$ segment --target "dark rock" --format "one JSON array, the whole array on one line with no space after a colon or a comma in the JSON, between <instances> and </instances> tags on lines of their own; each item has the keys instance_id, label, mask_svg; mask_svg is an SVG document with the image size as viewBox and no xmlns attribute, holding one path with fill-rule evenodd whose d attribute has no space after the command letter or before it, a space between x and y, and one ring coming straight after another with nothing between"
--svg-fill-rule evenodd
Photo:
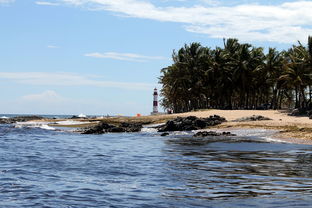
<instances>
[{"instance_id":1,"label":"dark rock","mask_svg":"<svg viewBox=\"0 0 312 208\"><path fill-rule=\"evenodd\" d=\"M111 128L105 132L119 133L125 132L125 129L121 127L115 127Z\"/></svg>"},{"instance_id":2,"label":"dark rock","mask_svg":"<svg viewBox=\"0 0 312 208\"><path fill-rule=\"evenodd\" d=\"M101 134L105 133L108 129L111 129L115 127L115 126L102 122L100 122L100 123L94 126L85 128L81 130L81 133L84 134Z\"/></svg>"},{"instance_id":3,"label":"dark rock","mask_svg":"<svg viewBox=\"0 0 312 208\"><path fill-rule=\"evenodd\" d=\"M272 119L259 115L252 115L254 116L240 118L233 121L236 122L241 122L256 121L268 120L272 120Z\"/></svg>"},{"instance_id":4,"label":"dark rock","mask_svg":"<svg viewBox=\"0 0 312 208\"><path fill-rule=\"evenodd\" d=\"M120 127L124 129L124 132L140 132L143 127L141 123L121 123Z\"/></svg>"},{"instance_id":5,"label":"dark rock","mask_svg":"<svg viewBox=\"0 0 312 208\"><path fill-rule=\"evenodd\" d=\"M159 136L164 136L162 137L167 136L170 134L166 132L164 133L163 133Z\"/></svg>"},{"instance_id":6,"label":"dark rock","mask_svg":"<svg viewBox=\"0 0 312 208\"><path fill-rule=\"evenodd\" d=\"M134 123L122 123L118 126L113 125L105 123L106 122L100 122L100 123L96 125L91 127L85 128L79 131L83 134L101 134L110 132L114 133L131 132L137 132L141 131L142 127L143 127L142 124Z\"/></svg>"},{"instance_id":7,"label":"dark rock","mask_svg":"<svg viewBox=\"0 0 312 208\"><path fill-rule=\"evenodd\" d=\"M216 115L205 118L199 118L194 116L184 117L186 118L178 117L173 120L168 121L165 125L159 126L158 129L159 132L174 131L188 131L201 129L205 128L209 126L213 126L221 124L221 123L226 121L226 119L217 115Z\"/></svg>"},{"instance_id":8,"label":"dark rock","mask_svg":"<svg viewBox=\"0 0 312 208\"><path fill-rule=\"evenodd\" d=\"M305 116L310 112L306 110L308 109L301 108L297 108L293 110L292 111L292 112L287 115L292 116Z\"/></svg>"},{"instance_id":9,"label":"dark rock","mask_svg":"<svg viewBox=\"0 0 312 208\"><path fill-rule=\"evenodd\" d=\"M40 120L44 119L44 117L36 116L16 116L18 117L6 118L0 118L0 124L10 124L18 122L25 122L33 120Z\"/></svg>"},{"instance_id":10,"label":"dark rock","mask_svg":"<svg viewBox=\"0 0 312 208\"><path fill-rule=\"evenodd\" d=\"M9 124L14 123L11 119L7 118L0 118L0 124Z\"/></svg>"},{"instance_id":11,"label":"dark rock","mask_svg":"<svg viewBox=\"0 0 312 208\"><path fill-rule=\"evenodd\" d=\"M204 137L219 136L235 136L237 135L230 133L232 132L224 132L220 133L213 131L200 131L193 135L193 137Z\"/></svg>"},{"instance_id":12,"label":"dark rock","mask_svg":"<svg viewBox=\"0 0 312 208\"><path fill-rule=\"evenodd\" d=\"M270 104L268 103L264 104L261 105L256 107L256 110L268 110L270 108Z\"/></svg>"}]
</instances>

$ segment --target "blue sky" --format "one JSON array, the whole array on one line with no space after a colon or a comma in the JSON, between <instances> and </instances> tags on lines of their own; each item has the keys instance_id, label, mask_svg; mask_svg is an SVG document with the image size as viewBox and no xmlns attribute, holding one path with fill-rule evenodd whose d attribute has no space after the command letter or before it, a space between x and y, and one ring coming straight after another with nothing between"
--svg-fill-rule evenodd
<instances>
[{"instance_id":1,"label":"blue sky","mask_svg":"<svg viewBox=\"0 0 312 208\"><path fill-rule=\"evenodd\" d=\"M0 48L0 87L1 91L0 106L0 113L63 114L112 114L135 115L136 113L149 114L152 109L152 93L155 86L159 88L158 79L161 69L171 64L172 49L178 49L186 43L199 42L206 46L214 47L222 44L222 37L236 37L242 42L250 42L257 46L287 48L299 40L305 43L308 35L312 33L312 1L252 0L125 0L0 0L0 25L1 29Z\"/></svg>"}]
</instances>

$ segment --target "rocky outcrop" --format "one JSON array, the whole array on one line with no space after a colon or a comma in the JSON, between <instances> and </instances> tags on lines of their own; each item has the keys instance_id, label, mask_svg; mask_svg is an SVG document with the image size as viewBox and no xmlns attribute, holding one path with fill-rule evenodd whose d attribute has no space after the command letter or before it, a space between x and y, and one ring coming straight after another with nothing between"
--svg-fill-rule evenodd
<instances>
[{"instance_id":1,"label":"rocky outcrop","mask_svg":"<svg viewBox=\"0 0 312 208\"><path fill-rule=\"evenodd\" d=\"M312 110L308 110L299 108L295 109L294 109L291 111L292 112L287 115L291 116L304 117L308 116L306 117L309 117L309 119L312 119Z\"/></svg>"},{"instance_id":2,"label":"rocky outcrop","mask_svg":"<svg viewBox=\"0 0 312 208\"><path fill-rule=\"evenodd\" d=\"M142 127L143 127L142 124L136 123L122 123L118 126L117 126L103 122L100 122L100 123L94 126L82 129L79 131L83 134L102 134L111 132L112 133L132 132L137 132L141 131Z\"/></svg>"},{"instance_id":3,"label":"rocky outcrop","mask_svg":"<svg viewBox=\"0 0 312 208\"><path fill-rule=\"evenodd\" d=\"M236 122L241 122L256 121L268 120L272 120L272 119L259 115L252 115L254 116L240 118L233 121Z\"/></svg>"},{"instance_id":4,"label":"rocky outcrop","mask_svg":"<svg viewBox=\"0 0 312 208\"><path fill-rule=\"evenodd\" d=\"M200 131L193 135L193 137L204 137L219 136L235 136L237 135L230 133L232 132L223 132L219 133L214 131Z\"/></svg>"},{"instance_id":5,"label":"rocky outcrop","mask_svg":"<svg viewBox=\"0 0 312 208\"><path fill-rule=\"evenodd\" d=\"M312 111L310 110L311 111L307 111L307 116L310 118L308 119L312 119Z\"/></svg>"},{"instance_id":6,"label":"rocky outcrop","mask_svg":"<svg viewBox=\"0 0 312 208\"><path fill-rule=\"evenodd\" d=\"M18 122L25 122L35 120L40 120L44 119L44 117L36 116L16 116L18 117L6 118L0 118L0 124L10 124Z\"/></svg>"},{"instance_id":7,"label":"rocky outcrop","mask_svg":"<svg viewBox=\"0 0 312 208\"><path fill-rule=\"evenodd\" d=\"M221 123L226 121L226 119L217 115L216 115L205 118L199 118L194 116L184 117L179 117L173 120L168 121L167 123L163 125L158 127L158 132L175 131L186 131L197 130L205 128L209 126L213 126L221 124Z\"/></svg>"}]
</instances>

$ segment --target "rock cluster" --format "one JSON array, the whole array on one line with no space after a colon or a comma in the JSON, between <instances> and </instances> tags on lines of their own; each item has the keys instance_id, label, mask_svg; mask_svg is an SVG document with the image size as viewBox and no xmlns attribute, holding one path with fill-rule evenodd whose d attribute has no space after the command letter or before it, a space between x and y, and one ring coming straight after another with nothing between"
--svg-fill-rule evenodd
<instances>
[{"instance_id":1,"label":"rock cluster","mask_svg":"<svg viewBox=\"0 0 312 208\"><path fill-rule=\"evenodd\" d=\"M184 117L179 117L173 120L168 121L167 123L163 125L158 127L158 132L175 131L186 131L197 130L205 128L209 126L213 126L221 124L221 123L226 121L226 119L217 115L216 115L205 118L199 118L194 116Z\"/></svg>"},{"instance_id":2,"label":"rock cluster","mask_svg":"<svg viewBox=\"0 0 312 208\"><path fill-rule=\"evenodd\" d=\"M137 132L141 131L142 127L143 127L142 124L136 123L122 123L118 126L117 126L103 122L100 122L100 123L96 125L91 127L85 128L79 131L83 134L100 134L112 132L113 133L132 132Z\"/></svg>"},{"instance_id":3,"label":"rock cluster","mask_svg":"<svg viewBox=\"0 0 312 208\"><path fill-rule=\"evenodd\" d=\"M235 136L237 135L230 133L232 132L224 132L220 133L213 131L200 131L193 135L193 137L204 137L219 136Z\"/></svg>"},{"instance_id":4,"label":"rock cluster","mask_svg":"<svg viewBox=\"0 0 312 208\"><path fill-rule=\"evenodd\" d=\"M312 111L308 111L307 114L307 116L310 118L308 119L312 119Z\"/></svg>"},{"instance_id":5,"label":"rock cluster","mask_svg":"<svg viewBox=\"0 0 312 208\"><path fill-rule=\"evenodd\" d=\"M38 116L16 116L18 117L8 118L0 118L0 124L10 124L18 122L25 122L33 120L41 120L45 118Z\"/></svg>"},{"instance_id":6,"label":"rock cluster","mask_svg":"<svg viewBox=\"0 0 312 208\"><path fill-rule=\"evenodd\" d=\"M294 109L287 115L292 116L304 116L308 115L309 117L309 111L308 113L306 109L299 108L295 108L297 109Z\"/></svg>"},{"instance_id":7,"label":"rock cluster","mask_svg":"<svg viewBox=\"0 0 312 208\"><path fill-rule=\"evenodd\" d=\"M268 120L272 120L272 119L259 115L252 115L254 116L240 118L233 121L236 122L241 122L256 121Z\"/></svg>"}]
</instances>

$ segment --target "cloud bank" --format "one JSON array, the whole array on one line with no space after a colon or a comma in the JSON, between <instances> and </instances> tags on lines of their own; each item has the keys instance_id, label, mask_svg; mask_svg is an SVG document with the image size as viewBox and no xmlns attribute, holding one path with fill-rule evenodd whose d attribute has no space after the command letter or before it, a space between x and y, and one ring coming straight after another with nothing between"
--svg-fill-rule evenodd
<instances>
[{"instance_id":1,"label":"cloud bank","mask_svg":"<svg viewBox=\"0 0 312 208\"><path fill-rule=\"evenodd\" d=\"M252 3L237 4L233 6L222 5L221 1L209 0L201 1L206 3L199 3L195 4L191 7L173 6L162 7L156 5L150 1L146 0L61 0L59 1L69 5L78 6L92 10L99 10L108 11L126 17L146 19L167 22L171 22L182 23L185 30L195 33L205 34L212 38L224 38L235 37L245 41L267 41L283 43L293 43L298 40L305 41L308 35L312 33L311 24L312 14L312 1L290 1L285 3L270 5L261 4L261 0L258 4Z\"/></svg>"},{"instance_id":2,"label":"cloud bank","mask_svg":"<svg viewBox=\"0 0 312 208\"><path fill-rule=\"evenodd\" d=\"M146 56L137 54L129 53L120 53L112 52L100 53L97 52L93 53L89 53L84 55L88 57L101 58L111 59L127 61L140 62L145 62L151 60L162 60L166 59L165 57L155 56Z\"/></svg>"},{"instance_id":3,"label":"cloud bank","mask_svg":"<svg viewBox=\"0 0 312 208\"><path fill-rule=\"evenodd\" d=\"M52 90L48 90L41 93L36 94L32 94L26 95L22 97L22 100L26 101L37 102L56 103L55 102L57 103L66 101L66 99L61 96L54 91Z\"/></svg>"},{"instance_id":4,"label":"cloud bank","mask_svg":"<svg viewBox=\"0 0 312 208\"><path fill-rule=\"evenodd\" d=\"M47 48L54 49L61 48L59 46L53 45L48 45Z\"/></svg>"},{"instance_id":5,"label":"cloud bank","mask_svg":"<svg viewBox=\"0 0 312 208\"><path fill-rule=\"evenodd\" d=\"M37 1L35 2L37 5L52 6L59 6L60 4L59 3L44 1Z\"/></svg>"}]
</instances>

